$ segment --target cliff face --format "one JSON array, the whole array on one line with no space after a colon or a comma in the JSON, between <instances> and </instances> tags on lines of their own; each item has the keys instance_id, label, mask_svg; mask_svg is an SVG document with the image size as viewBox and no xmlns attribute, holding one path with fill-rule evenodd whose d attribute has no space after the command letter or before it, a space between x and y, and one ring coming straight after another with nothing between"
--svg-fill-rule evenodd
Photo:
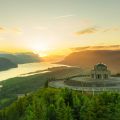
<instances>
[{"instance_id":1,"label":"cliff face","mask_svg":"<svg viewBox=\"0 0 120 120\"><path fill-rule=\"evenodd\" d=\"M79 66L83 68L87 68L91 69L93 66L94 65L97 63L102 62L108 65L108 68L113 72L120 72L120 50L113 51L111 50L87 50L89 51L85 51L75 52L71 54L66 57L65 58L63 61L59 62L60 63L68 65L72 65Z\"/></svg>"},{"instance_id":2,"label":"cliff face","mask_svg":"<svg viewBox=\"0 0 120 120\"><path fill-rule=\"evenodd\" d=\"M17 64L31 63L34 62L40 62L41 60L41 59L37 54L31 53L26 53L12 54L8 54L4 53L2 54L1 52L0 57L8 59L13 62Z\"/></svg>"},{"instance_id":3,"label":"cliff face","mask_svg":"<svg viewBox=\"0 0 120 120\"><path fill-rule=\"evenodd\" d=\"M4 58L0 58L0 71L5 70L12 68L16 68L18 65L15 63L14 63L8 59Z\"/></svg>"},{"instance_id":4,"label":"cliff face","mask_svg":"<svg viewBox=\"0 0 120 120\"><path fill-rule=\"evenodd\" d=\"M22 64L29 63L38 62L42 61L40 57L36 54L32 53L26 53L12 54L4 53L0 53L0 71L5 70L12 68L14 68L18 66L18 64Z\"/></svg>"}]
</instances>

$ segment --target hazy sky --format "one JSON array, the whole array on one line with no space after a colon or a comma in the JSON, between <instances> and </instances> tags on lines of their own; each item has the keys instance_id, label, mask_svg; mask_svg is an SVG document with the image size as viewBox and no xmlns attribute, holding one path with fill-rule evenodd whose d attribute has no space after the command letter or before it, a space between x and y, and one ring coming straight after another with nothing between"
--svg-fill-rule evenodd
<instances>
[{"instance_id":1,"label":"hazy sky","mask_svg":"<svg viewBox=\"0 0 120 120\"><path fill-rule=\"evenodd\" d=\"M0 0L0 51L19 51L23 50L44 51L50 51L56 49L61 49L75 47L93 45L91 46L98 45L120 45L120 0Z\"/></svg>"}]
</instances>

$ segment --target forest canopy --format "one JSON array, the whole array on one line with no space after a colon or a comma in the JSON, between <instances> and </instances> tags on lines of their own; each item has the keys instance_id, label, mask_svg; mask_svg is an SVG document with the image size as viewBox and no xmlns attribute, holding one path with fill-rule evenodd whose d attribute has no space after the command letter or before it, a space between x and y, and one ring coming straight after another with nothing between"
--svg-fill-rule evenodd
<instances>
[{"instance_id":1,"label":"forest canopy","mask_svg":"<svg viewBox=\"0 0 120 120\"><path fill-rule=\"evenodd\" d=\"M93 95L94 94L89 93L85 93L83 94L79 91L75 91L68 89L61 89L47 88L43 88L38 91L19 99L10 106L0 111L0 120L62 120L111 120L119 120L120 118L120 97L119 93L105 92Z\"/></svg>"}]
</instances>

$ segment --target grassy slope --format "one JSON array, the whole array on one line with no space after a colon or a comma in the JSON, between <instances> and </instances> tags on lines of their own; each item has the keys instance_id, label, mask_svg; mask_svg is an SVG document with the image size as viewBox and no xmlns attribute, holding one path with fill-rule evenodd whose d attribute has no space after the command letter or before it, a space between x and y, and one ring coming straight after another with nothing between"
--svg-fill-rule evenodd
<instances>
[{"instance_id":1,"label":"grassy slope","mask_svg":"<svg viewBox=\"0 0 120 120\"><path fill-rule=\"evenodd\" d=\"M61 79L71 76L79 74L83 71L79 68L69 67L71 68L63 67L55 67L57 68L53 68L47 69L52 72L46 73L33 75L25 77L17 77L6 80L0 83L4 86L3 87L0 92L0 101L3 101L1 102L0 103L0 108L1 108L8 105L10 103L15 99L17 98L17 94L23 94L31 92L36 90L41 87L43 87L47 79L52 78L50 77L55 77L57 79Z\"/></svg>"}]
</instances>

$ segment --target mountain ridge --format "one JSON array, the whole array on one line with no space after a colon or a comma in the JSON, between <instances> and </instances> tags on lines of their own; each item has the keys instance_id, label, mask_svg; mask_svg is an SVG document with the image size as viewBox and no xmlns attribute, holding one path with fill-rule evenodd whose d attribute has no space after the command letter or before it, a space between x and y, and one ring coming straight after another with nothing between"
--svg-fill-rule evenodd
<instances>
[{"instance_id":1,"label":"mountain ridge","mask_svg":"<svg viewBox=\"0 0 120 120\"><path fill-rule=\"evenodd\" d=\"M78 66L83 68L87 68L91 69L94 65L100 62L102 62L108 65L108 68L113 72L120 72L120 50L84 50L86 51L82 51L74 52L70 54L66 57L65 58L64 60L59 62L60 63L67 65Z\"/></svg>"},{"instance_id":2,"label":"mountain ridge","mask_svg":"<svg viewBox=\"0 0 120 120\"><path fill-rule=\"evenodd\" d=\"M0 58L0 71L6 70L11 68L15 68L18 67L18 64L14 63L8 59L4 58Z\"/></svg>"},{"instance_id":3,"label":"mountain ridge","mask_svg":"<svg viewBox=\"0 0 120 120\"><path fill-rule=\"evenodd\" d=\"M10 53L0 53L0 59L1 57L4 58L8 59L17 64L22 64L27 63L38 62L42 61L40 57L36 54L32 53L18 53L14 54Z\"/></svg>"}]
</instances>

